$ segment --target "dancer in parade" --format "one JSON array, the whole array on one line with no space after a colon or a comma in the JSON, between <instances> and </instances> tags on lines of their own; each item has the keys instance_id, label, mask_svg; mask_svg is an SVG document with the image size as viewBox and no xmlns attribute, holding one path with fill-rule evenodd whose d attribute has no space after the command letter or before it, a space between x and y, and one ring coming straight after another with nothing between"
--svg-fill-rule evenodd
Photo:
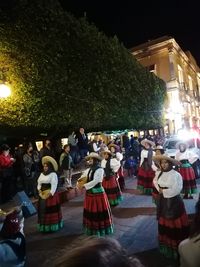
<instances>
[{"instance_id":1,"label":"dancer in parade","mask_svg":"<svg viewBox=\"0 0 200 267\"><path fill-rule=\"evenodd\" d=\"M152 195L153 201L156 205L157 203L157 198L159 197L159 193L153 183L153 188ZM164 149L161 145L157 145L154 150L155 150L155 156L163 155L164 153ZM155 165L157 168L156 172L161 170L160 169L161 167L159 161L158 163L156 162L155 161Z\"/></svg>"},{"instance_id":2,"label":"dancer in parade","mask_svg":"<svg viewBox=\"0 0 200 267\"><path fill-rule=\"evenodd\" d=\"M115 158L112 158L112 153L110 150L106 150L101 152L103 159L101 163L102 168L104 169L104 173L103 186L108 197L109 202L111 206L115 206L119 204L122 200L122 194L118 181L117 176L117 172L118 172L121 165L119 160Z\"/></svg>"},{"instance_id":3,"label":"dancer in parade","mask_svg":"<svg viewBox=\"0 0 200 267\"><path fill-rule=\"evenodd\" d=\"M155 153L152 148L155 144L151 141L147 139L143 139L141 142L141 144L144 148L141 152L140 166L139 167L138 174L138 178L137 189L139 189L141 193L148 194L146 195L151 195L153 190L153 186L152 182L155 175L156 167L153 161L152 160L153 155L155 155Z\"/></svg>"},{"instance_id":4,"label":"dancer in parade","mask_svg":"<svg viewBox=\"0 0 200 267\"><path fill-rule=\"evenodd\" d=\"M46 156L42 158L43 171L40 175L38 179L38 184L37 188L39 193L38 214L38 227L39 231L44 232L53 232L57 231L63 227L62 215L61 210L59 196L57 191L58 179L56 172L58 169L58 165L56 161L51 157L50 156Z\"/></svg>"},{"instance_id":5,"label":"dancer in parade","mask_svg":"<svg viewBox=\"0 0 200 267\"><path fill-rule=\"evenodd\" d=\"M118 180L120 187L121 191L122 190L125 188L125 183L123 171L122 163L123 157L123 155L124 154L120 153L120 147L118 145L114 144L110 144L108 147L108 148L111 152L112 154L112 158L116 158L120 163L120 167L117 173Z\"/></svg>"},{"instance_id":6,"label":"dancer in parade","mask_svg":"<svg viewBox=\"0 0 200 267\"><path fill-rule=\"evenodd\" d=\"M157 200L157 208L158 230L159 248L161 253L170 258L178 259L178 246L181 241L188 237L188 218L185 209L184 203L180 195L182 189L183 183L181 175L173 169L173 166L179 164L178 161L165 155L160 155L152 158L161 165L161 170L157 172L153 182L156 188L159 193L159 197Z\"/></svg>"},{"instance_id":7,"label":"dancer in parade","mask_svg":"<svg viewBox=\"0 0 200 267\"><path fill-rule=\"evenodd\" d=\"M192 194L196 193L197 191L195 176L195 173L192 167L192 164L199 158L198 155L189 150L188 151L188 147L187 143L183 142L179 142L177 145L177 148L178 150L175 156L175 159L182 163L181 164L178 169L182 177L183 181L183 188L182 192L184 195L183 199L191 199L193 198Z\"/></svg>"},{"instance_id":8,"label":"dancer in parade","mask_svg":"<svg viewBox=\"0 0 200 267\"><path fill-rule=\"evenodd\" d=\"M83 226L84 232L88 235L92 235L101 236L108 235L113 233L113 227L111 211L107 196L102 185L103 178L104 174L104 170L101 167L101 162L102 158L95 152L91 152L86 158L90 167L83 172L82 176L78 179L77 184L77 188L81 189L84 188L86 189L84 204L83 219Z\"/></svg>"}]
</instances>

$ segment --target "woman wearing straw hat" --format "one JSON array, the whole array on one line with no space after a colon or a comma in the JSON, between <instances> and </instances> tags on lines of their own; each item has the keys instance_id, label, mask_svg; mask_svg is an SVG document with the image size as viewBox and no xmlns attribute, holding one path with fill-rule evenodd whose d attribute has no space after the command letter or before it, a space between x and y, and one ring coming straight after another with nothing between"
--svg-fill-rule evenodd
<instances>
[{"instance_id":1,"label":"woman wearing straw hat","mask_svg":"<svg viewBox=\"0 0 200 267\"><path fill-rule=\"evenodd\" d=\"M120 167L117 173L118 179L119 184L122 191L125 187L125 183L123 171L122 162L123 158L123 154L121 153L120 152L120 147L118 145L114 144L110 144L108 147L108 148L111 152L112 153L112 157L117 159L120 163Z\"/></svg>"},{"instance_id":2,"label":"woman wearing straw hat","mask_svg":"<svg viewBox=\"0 0 200 267\"><path fill-rule=\"evenodd\" d=\"M120 161L115 158L112 158L112 153L110 150L106 150L101 152L103 159L101 163L102 168L104 169L104 173L103 186L105 190L108 197L109 202L111 206L115 206L119 204L122 200L122 192L121 192L117 177L117 173L120 167L121 166Z\"/></svg>"},{"instance_id":3,"label":"woman wearing straw hat","mask_svg":"<svg viewBox=\"0 0 200 267\"><path fill-rule=\"evenodd\" d=\"M163 146L159 145L157 145L154 150L155 152L155 156L163 155L164 154L164 150ZM159 193L155 187L153 183L153 188L152 195L153 201L156 205L157 203L157 198L159 197ZM160 171L160 164L156 162L155 161L155 165L157 168L156 172L159 171Z\"/></svg>"},{"instance_id":4,"label":"woman wearing straw hat","mask_svg":"<svg viewBox=\"0 0 200 267\"><path fill-rule=\"evenodd\" d=\"M193 198L192 194L196 193L197 191L195 176L195 173L192 167L192 164L199 158L196 154L189 150L188 151L188 147L187 143L183 142L179 142L176 147L177 147L178 151L176 152L175 159L176 159L181 162L181 165L180 165L178 170L180 173L183 179L183 188L182 192L184 195L184 199L191 199Z\"/></svg>"},{"instance_id":5,"label":"woman wearing straw hat","mask_svg":"<svg viewBox=\"0 0 200 267\"><path fill-rule=\"evenodd\" d=\"M56 161L51 157L50 156L46 156L42 158L43 171L40 175L38 179L38 184L37 188L39 192L38 215L38 227L39 231L44 232L53 232L57 231L63 227L62 215L60 206L60 202L58 193L56 192L58 183L58 178L56 172L58 169L58 165Z\"/></svg>"},{"instance_id":6,"label":"woman wearing straw hat","mask_svg":"<svg viewBox=\"0 0 200 267\"><path fill-rule=\"evenodd\" d=\"M104 171L100 164L102 159L97 153L91 152L86 158L90 166L82 175L77 182L77 186L79 189L86 188L86 193L84 202L83 223L84 232L88 235L92 235L101 236L108 235L113 233L113 226L110 207L107 196L102 185Z\"/></svg>"},{"instance_id":7,"label":"woman wearing straw hat","mask_svg":"<svg viewBox=\"0 0 200 267\"><path fill-rule=\"evenodd\" d=\"M138 189L143 193L148 195L152 195L151 194L153 190L153 186L152 182L155 175L155 170L157 169L152 160L152 156L156 153L152 150L152 148L155 144L155 143L147 139L143 139L141 142L141 144L144 148L141 152L141 157L140 164L138 172L138 176L137 189Z\"/></svg>"},{"instance_id":8,"label":"woman wearing straw hat","mask_svg":"<svg viewBox=\"0 0 200 267\"><path fill-rule=\"evenodd\" d=\"M170 258L177 259L178 257L178 246L181 241L188 237L188 218L185 210L184 203L180 195L182 188L183 184L181 175L176 171L173 168L174 165L178 165L180 163L178 161L165 155L153 156L153 160L160 163L161 170L157 172L153 182L156 188L159 193L159 197L157 200L157 210L158 228L159 248L161 253Z\"/></svg>"}]
</instances>

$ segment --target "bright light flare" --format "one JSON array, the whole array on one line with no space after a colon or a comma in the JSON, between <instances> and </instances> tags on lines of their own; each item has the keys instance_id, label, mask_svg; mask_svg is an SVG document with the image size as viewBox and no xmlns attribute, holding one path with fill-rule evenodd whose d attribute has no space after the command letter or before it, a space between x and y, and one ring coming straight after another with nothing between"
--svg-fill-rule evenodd
<instances>
[{"instance_id":1,"label":"bright light flare","mask_svg":"<svg viewBox=\"0 0 200 267\"><path fill-rule=\"evenodd\" d=\"M190 138L190 132L186 130L180 130L179 129L178 134L179 139L184 140L186 140Z\"/></svg>"},{"instance_id":2,"label":"bright light flare","mask_svg":"<svg viewBox=\"0 0 200 267\"><path fill-rule=\"evenodd\" d=\"M10 96L11 94L11 90L9 86L4 84L0 84L0 98L6 98Z\"/></svg>"},{"instance_id":3,"label":"bright light flare","mask_svg":"<svg viewBox=\"0 0 200 267\"><path fill-rule=\"evenodd\" d=\"M199 134L195 131L180 130L179 129L178 134L179 139L183 140L194 139L199 138Z\"/></svg>"}]
</instances>

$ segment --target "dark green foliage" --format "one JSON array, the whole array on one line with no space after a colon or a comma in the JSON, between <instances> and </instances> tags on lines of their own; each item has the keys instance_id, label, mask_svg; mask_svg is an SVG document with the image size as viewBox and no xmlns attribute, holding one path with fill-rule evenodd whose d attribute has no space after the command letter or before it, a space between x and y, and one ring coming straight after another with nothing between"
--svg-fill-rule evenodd
<instances>
[{"instance_id":1,"label":"dark green foliage","mask_svg":"<svg viewBox=\"0 0 200 267\"><path fill-rule=\"evenodd\" d=\"M6 81L12 85L12 96L5 100L0 100L0 109L1 123L13 126L33 126L48 129L53 127L57 129L68 128L72 129L82 125L87 129L98 130L132 128L140 129L157 128L162 126L162 108L166 92L164 83L137 63L116 37L110 39L97 30L95 26L88 23L85 18L77 20L71 15L63 11L56 0L18 0L11 10L0 10L0 81Z\"/></svg>"}]
</instances>

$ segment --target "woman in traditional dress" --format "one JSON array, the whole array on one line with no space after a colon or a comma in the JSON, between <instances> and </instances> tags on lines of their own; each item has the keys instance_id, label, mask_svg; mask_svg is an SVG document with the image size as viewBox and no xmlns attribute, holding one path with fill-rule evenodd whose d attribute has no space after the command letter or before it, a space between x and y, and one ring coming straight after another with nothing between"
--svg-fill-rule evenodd
<instances>
[{"instance_id":1,"label":"woman in traditional dress","mask_svg":"<svg viewBox=\"0 0 200 267\"><path fill-rule=\"evenodd\" d=\"M85 188L86 190L85 198L84 202L83 221L83 226L84 232L88 235L92 235L101 236L108 235L113 233L113 226L110 206L108 200L107 196L102 185L103 178L104 174L104 171L100 164L102 159L97 153L91 152L86 158L91 168L86 169L78 180L77 185L79 189Z\"/></svg>"},{"instance_id":2,"label":"woman in traditional dress","mask_svg":"<svg viewBox=\"0 0 200 267\"><path fill-rule=\"evenodd\" d=\"M120 153L120 147L118 145L114 144L110 144L108 147L108 148L111 152L112 154L112 158L116 158L120 163L120 167L117 173L118 180L120 187L121 191L122 190L125 188L125 183L123 171L122 163L123 157L123 155L124 154Z\"/></svg>"},{"instance_id":3,"label":"woman in traditional dress","mask_svg":"<svg viewBox=\"0 0 200 267\"><path fill-rule=\"evenodd\" d=\"M169 157L166 155L154 156L153 158L155 161L160 163L161 170L157 172L153 182L156 188L159 193L159 197L157 200L157 209L159 248L161 253L170 258L177 259L178 257L178 246L181 241L188 237L188 218L185 210L184 203L180 195L182 188L183 183L181 175L173 169L173 166L180 163L174 159Z\"/></svg>"},{"instance_id":4,"label":"woman in traditional dress","mask_svg":"<svg viewBox=\"0 0 200 267\"><path fill-rule=\"evenodd\" d=\"M180 267L199 267L200 263L200 199L199 199L195 206L196 210L193 221L191 225L189 238L186 239L181 242L178 247L180 256Z\"/></svg>"},{"instance_id":5,"label":"woman in traditional dress","mask_svg":"<svg viewBox=\"0 0 200 267\"><path fill-rule=\"evenodd\" d=\"M154 150L155 152L155 156L163 155L164 153L164 149L161 145L157 145ZM153 183L153 188L152 195L153 201L156 205L157 203L157 198L159 197L159 193L155 187ZM160 164L155 162L155 166L157 167L156 173L158 171L160 171Z\"/></svg>"},{"instance_id":6,"label":"woman in traditional dress","mask_svg":"<svg viewBox=\"0 0 200 267\"><path fill-rule=\"evenodd\" d=\"M147 195L151 195L153 190L153 186L152 182L155 175L156 167L152 160L152 156L156 153L152 150L152 148L155 144L151 141L147 139L143 139L141 142L141 144L144 148L141 152L140 167L139 165L138 176L137 189L141 191L140 192L145 194Z\"/></svg>"},{"instance_id":7,"label":"woman in traditional dress","mask_svg":"<svg viewBox=\"0 0 200 267\"><path fill-rule=\"evenodd\" d=\"M192 164L199 158L198 155L189 150L188 149L188 145L184 142L179 142L177 145L178 150L175 156L175 159L182 163L181 164L178 169L182 177L183 181L183 188L182 192L184 195L183 199L191 199L193 198L192 194L196 193L197 191L195 176L195 173L192 167Z\"/></svg>"},{"instance_id":8,"label":"woman in traditional dress","mask_svg":"<svg viewBox=\"0 0 200 267\"><path fill-rule=\"evenodd\" d=\"M117 173L121 165L120 166L120 161L115 158L112 158L112 154L110 150L106 150L101 152L103 159L101 163L102 168L104 169L104 173L103 186L108 197L109 202L111 206L115 206L119 204L122 200L122 193L118 182Z\"/></svg>"},{"instance_id":9,"label":"woman in traditional dress","mask_svg":"<svg viewBox=\"0 0 200 267\"><path fill-rule=\"evenodd\" d=\"M58 165L56 161L51 157L50 156L46 156L42 158L43 171L40 175L38 179L38 184L37 188L39 192L38 215L38 227L39 231L44 232L53 232L57 231L63 227L62 215L61 210L59 196L57 191L58 179L56 172L58 169Z\"/></svg>"}]
</instances>

